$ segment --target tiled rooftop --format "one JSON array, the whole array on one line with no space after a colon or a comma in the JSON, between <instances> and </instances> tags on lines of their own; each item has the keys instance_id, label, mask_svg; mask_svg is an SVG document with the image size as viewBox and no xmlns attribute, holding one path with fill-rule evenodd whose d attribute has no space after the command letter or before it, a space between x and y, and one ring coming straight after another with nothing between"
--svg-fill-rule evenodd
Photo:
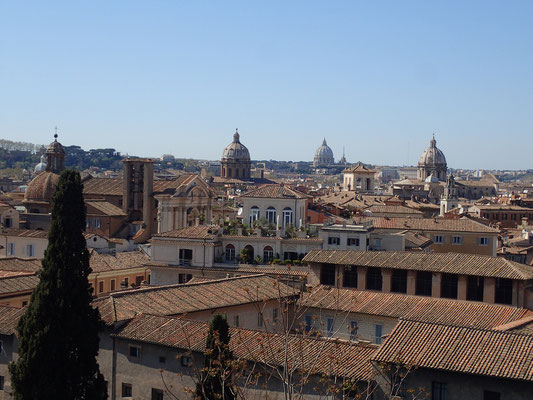
<instances>
[{"instance_id":1,"label":"tiled rooftop","mask_svg":"<svg viewBox=\"0 0 533 400\"><path fill-rule=\"evenodd\" d=\"M131 319L142 313L148 313L160 315L176 315L198 311L276 299L290 295L298 294L298 291L270 277L263 275L251 275L234 278L214 280L196 283L143 288L131 291L119 292L111 294L107 297L95 300L93 304L99 308L103 320L108 324L119 321Z\"/></svg>"},{"instance_id":2,"label":"tiled rooftop","mask_svg":"<svg viewBox=\"0 0 533 400\"><path fill-rule=\"evenodd\" d=\"M115 255L111 254L100 254L93 250L90 250L90 266L94 272L99 273L109 271L123 270L142 267L150 262L150 258L144 253L140 251L122 252L116 253Z\"/></svg>"},{"instance_id":3,"label":"tiled rooftop","mask_svg":"<svg viewBox=\"0 0 533 400\"><path fill-rule=\"evenodd\" d=\"M508 260L502 257L495 257L454 253L433 253L389 251L385 252L369 251L335 250L312 250L304 257L303 262L314 263L325 263L341 265L350 265L387 268L438 272L467 275L525 280L533 279L533 267Z\"/></svg>"},{"instance_id":4,"label":"tiled rooftop","mask_svg":"<svg viewBox=\"0 0 533 400\"><path fill-rule=\"evenodd\" d=\"M433 218L415 218L393 217L359 217L354 220L361 221L371 220L373 222L375 229L386 229L405 230L405 229L421 231L445 231L461 233L464 232L497 234L500 230L488 226L468 218L453 219Z\"/></svg>"},{"instance_id":5,"label":"tiled rooftop","mask_svg":"<svg viewBox=\"0 0 533 400\"><path fill-rule=\"evenodd\" d=\"M36 287L39 282L39 278L35 275L21 275L19 276L15 276L7 277L0 279L0 295L3 296L15 293L22 292L31 292Z\"/></svg>"},{"instance_id":6,"label":"tiled rooftop","mask_svg":"<svg viewBox=\"0 0 533 400\"><path fill-rule=\"evenodd\" d=\"M270 365L281 366L285 365L283 361L287 349L291 367L295 370L311 370L316 374L333 375L367 381L372 379L372 368L369 360L375 352L377 347L369 344L359 344L336 340L270 333L239 328L230 328L230 348L236 358ZM124 326L115 336L125 339L171 347L179 349L204 352L209 327L209 322L191 321L175 318L147 315L141 315Z\"/></svg>"},{"instance_id":7,"label":"tiled rooftop","mask_svg":"<svg viewBox=\"0 0 533 400\"><path fill-rule=\"evenodd\" d=\"M199 225L201 226L193 226L180 229L157 234L153 237L170 238L198 239L212 240L216 239L218 231L218 227Z\"/></svg>"},{"instance_id":8,"label":"tiled rooftop","mask_svg":"<svg viewBox=\"0 0 533 400\"><path fill-rule=\"evenodd\" d=\"M422 321L483 328L490 328L522 319L526 316L533 316L533 311L522 308L478 302L436 298L401 294L364 291L352 289L337 289L320 285L311 292L303 294L300 301L301 306L324 309L386 317L405 318Z\"/></svg>"},{"instance_id":9,"label":"tiled rooftop","mask_svg":"<svg viewBox=\"0 0 533 400\"><path fill-rule=\"evenodd\" d=\"M422 212L406 206L400 205L377 205L375 204L365 209L373 213L388 214L400 214L417 215L422 216L423 214Z\"/></svg>"},{"instance_id":10,"label":"tiled rooftop","mask_svg":"<svg viewBox=\"0 0 533 400\"><path fill-rule=\"evenodd\" d=\"M85 204L92 207L101 213L107 216L121 216L126 217L128 214L120 208L108 202L104 201L92 201L88 200ZM87 213L90 214L90 212Z\"/></svg>"},{"instance_id":11,"label":"tiled rooftop","mask_svg":"<svg viewBox=\"0 0 533 400\"><path fill-rule=\"evenodd\" d=\"M8 228L2 230L1 235L17 237L24 237L44 239L48 239L48 231L43 230L25 229Z\"/></svg>"},{"instance_id":12,"label":"tiled rooftop","mask_svg":"<svg viewBox=\"0 0 533 400\"><path fill-rule=\"evenodd\" d=\"M41 260L35 259L26 259L15 257L10 257L6 258L0 258L0 271L18 271L31 272L33 273L38 271L41 267Z\"/></svg>"},{"instance_id":13,"label":"tiled rooftop","mask_svg":"<svg viewBox=\"0 0 533 400\"><path fill-rule=\"evenodd\" d=\"M17 308L6 306L0 305L0 334L5 335L11 335L15 333L15 329L18 323L19 319L25 311L25 308Z\"/></svg>"},{"instance_id":14,"label":"tiled rooftop","mask_svg":"<svg viewBox=\"0 0 533 400\"><path fill-rule=\"evenodd\" d=\"M265 198L288 199L301 199L312 198L308 195L293 189L283 184L268 184L259 187L259 188L250 191L240 196L246 198Z\"/></svg>"},{"instance_id":15,"label":"tiled rooftop","mask_svg":"<svg viewBox=\"0 0 533 400\"><path fill-rule=\"evenodd\" d=\"M388 337L372 359L378 362L394 363L399 360L403 363L417 367L461 373L475 374L495 378L506 378L533 382L533 336L508 332L406 320L401 320Z\"/></svg>"},{"instance_id":16,"label":"tiled rooftop","mask_svg":"<svg viewBox=\"0 0 533 400\"><path fill-rule=\"evenodd\" d=\"M84 194L103 195L122 196L123 192L123 178L95 178L90 176L83 181L84 188L83 190ZM191 174L187 174L168 180L153 180L153 193L155 194L167 192L172 192L182 184L185 184L194 178L197 175Z\"/></svg>"}]
</instances>

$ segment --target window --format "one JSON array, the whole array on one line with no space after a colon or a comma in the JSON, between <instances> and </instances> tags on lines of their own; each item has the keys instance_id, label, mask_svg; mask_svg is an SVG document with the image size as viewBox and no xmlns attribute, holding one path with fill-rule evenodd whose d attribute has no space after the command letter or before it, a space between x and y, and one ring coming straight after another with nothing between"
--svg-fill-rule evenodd
<instances>
[{"instance_id":1,"label":"window","mask_svg":"<svg viewBox=\"0 0 533 400\"><path fill-rule=\"evenodd\" d=\"M257 321L257 325L260 329L261 328L263 327L263 314L262 312L258 312Z\"/></svg>"},{"instance_id":2,"label":"window","mask_svg":"<svg viewBox=\"0 0 533 400\"><path fill-rule=\"evenodd\" d=\"M34 245L32 244L28 244L27 247L27 257L34 257L35 255L34 249Z\"/></svg>"},{"instance_id":3,"label":"window","mask_svg":"<svg viewBox=\"0 0 533 400\"><path fill-rule=\"evenodd\" d=\"M305 330L306 332L310 332L313 326L313 317L310 315L305 315Z\"/></svg>"},{"instance_id":4,"label":"window","mask_svg":"<svg viewBox=\"0 0 533 400\"><path fill-rule=\"evenodd\" d=\"M287 207L283 209L283 228L285 228L293 223L293 212L291 208Z\"/></svg>"},{"instance_id":5,"label":"window","mask_svg":"<svg viewBox=\"0 0 533 400\"><path fill-rule=\"evenodd\" d=\"M366 289L371 290L376 290L381 291L382 289L382 279L381 268L371 267L370 266L367 270L366 285Z\"/></svg>"},{"instance_id":6,"label":"window","mask_svg":"<svg viewBox=\"0 0 533 400\"><path fill-rule=\"evenodd\" d=\"M193 253L191 249L179 249L179 263L180 265L189 266L191 265L191 261L193 257Z\"/></svg>"},{"instance_id":7,"label":"window","mask_svg":"<svg viewBox=\"0 0 533 400\"><path fill-rule=\"evenodd\" d=\"M489 238L487 237L480 237L479 240L479 245L482 246L488 246L489 244Z\"/></svg>"},{"instance_id":8,"label":"window","mask_svg":"<svg viewBox=\"0 0 533 400\"><path fill-rule=\"evenodd\" d=\"M235 248L232 244L228 244L225 249L225 257L226 261L234 261L235 259Z\"/></svg>"},{"instance_id":9,"label":"window","mask_svg":"<svg viewBox=\"0 0 533 400\"><path fill-rule=\"evenodd\" d=\"M138 346L134 346L130 345L129 348L129 356L135 358L140 358L141 354L141 348Z\"/></svg>"},{"instance_id":10,"label":"window","mask_svg":"<svg viewBox=\"0 0 533 400\"><path fill-rule=\"evenodd\" d=\"M129 285L129 278L127 277L125 277L123 283L124 281L124 286L127 288Z\"/></svg>"},{"instance_id":11,"label":"window","mask_svg":"<svg viewBox=\"0 0 533 400\"><path fill-rule=\"evenodd\" d=\"M445 242L444 237L445 236L439 235L435 235L433 239L433 242L437 244L443 244Z\"/></svg>"},{"instance_id":12,"label":"window","mask_svg":"<svg viewBox=\"0 0 533 400\"><path fill-rule=\"evenodd\" d=\"M253 206L250 210L250 216L249 218L251 228L256 220L257 221L260 217L260 211L258 207L257 206Z\"/></svg>"},{"instance_id":13,"label":"window","mask_svg":"<svg viewBox=\"0 0 533 400\"><path fill-rule=\"evenodd\" d=\"M266 218L269 224L276 224L276 211L274 207L268 207L266 211Z\"/></svg>"},{"instance_id":14,"label":"window","mask_svg":"<svg viewBox=\"0 0 533 400\"><path fill-rule=\"evenodd\" d=\"M383 326L380 324L376 324L375 327L375 338L374 342L377 344L381 344L382 342L382 332Z\"/></svg>"},{"instance_id":15,"label":"window","mask_svg":"<svg viewBox=\"0 0 533 400\"><path fill-rule=\"evenodd\" d=\"M132 397L132 385L128 383L122 383L122 396L123 398L128 397Z\"/></svg>"},{"instance_id":16,"label":"window","mask_svg":"<svg viewBox=\"0 0 533 400\"><path fill-rule=\"evenodd\" d=\"M509 215L505 214L502 214L502 220L507 220L507 216Z\"/></svg>"},{"instance_id":17,"label":"window","mask_svg":"<svg viewBox=\"0 0 533 400\"><path fill-rule=\"evenodd\" d=\"M443 273L441 277L441 298L452 298L456 299L458 292L458 275L452 274Z\"/></svg>"},{"instance_id":18,"label":"window","mask_svg":"<svg viewBox=\"0 0 533 400\"><path fill-rule=\"evenodd\" d=\"M328 240L328 244L331 245L340 245L340 238L338 237L329 237Z\"/></svg>"},{"instance_id":19,"label":"window","mask_svg":"<svg viewBox=\"0 0 533 400\"><path fill-rule=\"evenodd\" d=\"M115 289L116 282L115 279L112 279L110 282L110 290L112 291L116 290Z\"/></svg>"},{"instance_id":20,"label":"window","mask_svg":"<svg viewBox=\"0 0 533 400\"><path fill-rule=\"evenodd\" d=\"M278 308L274 308L273 311L273 322L278 322L278 315L279 311Z\"/></svg>"},{"instance_id":21,"label":"window","mask_svg":"<svg viewBox=\"0 0 533 400\"><path fill-rule=\"evenodd\" d=\"M335 269L336 269L335 265L327 264L323 264L321 268L321 284L334 286L336 282Z\"/></svg>"},{"instance_id":22,"label":"window","mask_svg":"<svg viewBox=\"0 0 533 400\"><path fill-rule=\"evenodd\" d=\"M329 337L333 336L334 326L334 319L330 317L328 317L327 320L327 336Z\"/></svg>"},{"instance_id":23,"label":"window","mask_svg":"<svg viewBox=\"0 0 533 400\"><path fill-rule=\"evenodd\" d=\"M93 222L94 224L94 228L99 228L101 227L100 218L94 218Z\"/></svg>"},{"instance_id":24,"label":"window","mask_svg":"<svg viewBox=\"0 0 533 400\"><path fill-rule=\"evenodd\" d=\"M184 355L181 358L181 365L185 367L190 367L191 365L191 357Z\"/></svg>"},{"instance_id":25,"label":"window","mask_svg":"<svg viewBox=\"0 0 533 400\"><path fill-rule=\"evenodd\" d=\"M350 321L350 340L355 340L357 336L358 332L358 322L356 321Z\"/></svg>"},{"instance_id":26,"label":"window","mask_svg":"<svg viewBox=\"0 0 533 400\"><path fill-rule=\"evenodd\" d=\"M348 238L347 241L347 246L354 246L358 247L360 245L360 241L359 238Z\"/></svg>"},{"instance_id":27,"label":"window","mask_svg":"<svg viewBox=\"0 0 533 400\"><path fill-rule=\"evenodd\" d=\"M99 293L105 292L104 291L104 281L99 281Z\"/></svg>"},{"instance_id":28,"label":"window","mask_svg":"<svg viewBox=\"0 0 533 400\"><path fill-rule=\"evenodd\" d=\"M5 379L4 376L0 376L0 390L4 390L4 383Z\"/></svg>"},{"instance_id":29,"label":"window","mask_svg":"<svg viewBox=\"0 0 533 400\"><path fill-rule=\"evenodd\" d=\"M407 293L407 270L403 270L395 269L392 271L391 292L400 293Z\"/></svg>"},{"instance_id":30,"label":"window","mask_svg":"<svg viewBox=\"0 0 533 400\"><path fill-rule=\"evenodd\" d=\"M423 296L432 296L432 273L425 271L417 271L416 276L416 283L415 294Z\"/></svg>"},{"instance_id":31,"label":"window","mask_svg":"<svg viewBox=\"0 0 533 400\"><path fill-rule=\"evenodd\" d=\"M373 241L373 247L375 250L379 250L381 249L382 239L380 238L375 238Z\"/></svg>"},{"instance_id":32,"label":"window","mask_svg":"<svg viewBox=\"0 0 533 400\"><path fill-rule=\"evenodd\" d=\"M350 287L357 288L358 279L357 272L357 267L353 266L345 266L344 268L343 285L345 287Z\"/></svg>"},{"instance_id":33,"label":"window","mask_svg":"<svg viewBox=\"0 0 533 400\"><path fill-rule=\"evenodd\" d=\"M483 301L484 293L484 278L479 276L468 276L467 287L467 300L474 301Z\"/></svg>"},{"instance_id":34,"label":"window","mask_svg":"<svg viewBox=\"0 0 533 400\"><path fill-rule=\"evenodd\" d=\"M28 302L29 301L22 301L21 306L22 304L22 308L23 307L27 306Z\"/></svg>"},{"instance_id":35,"label":"window","mask_svg":"<svg viewBox=\"0 0 533 400\"><path fill-rule=\"evenodd\" d=\"M296 252L284 252L284 260L294 260L298 259L298 253Z\"/></svg>"},{"instance_id":36,"label":"window","mask_svg":"<svg viewBox=\"0 0 533 400\"><path fill-rule=\"evenodd\" d=\"M136 286L140 286L142 282L144 277L142 276L136 276L135 281Z\"/></svg>"},{"instance_id":37,"label":"window","mask_svg":"<svg viewBox=\"0 0 533 400\"><path fill-rule=\"evenodd\" d=\"M8 243L8 255L10 256L14 256L16 251L16 247L15 243Z\"/></svg>"},{"instance_id":38,"label":"window","mask_svg":"<svg viewBox=\"0 0 533 400\"><path fill-rule=\"evenodd\" d=\"M179 273L181 274L178 274L178 282L179 284L183 284L186 283L192 279L192 274L183 273Z\"/></svg>"},{"instance_id":39,"label":"window","mask_svg":"<svg viewBox=\"0 0 533 400\"><path fill-rule=\"evenodd\" d=\"M492 391L484 390L483 395L483 400L500 400L501 398L500 392L496 392Z\"/></svg>"},{"instance_id":40,"label":"window","mask_svg":"<svg viewBox=\"0 0 533 400\"><path fill-rule=\"evenodd\" d=\"M462 236L453 236L452 235L451 240L452 245L462 245Z\"/></svg>"},{"instance_id":41,"label":"window","mask_svg":"<svg viewBox=\"0 0 533 400\"><path fill-rule=\"evenodd\" d=\"M266 246L264 247L263 256L263 260L265 263L268 262L272 261L274 253L273 252L273 248L270 246Z\"/></svg>"},{"instance_id":42,"label":"window","mask_svg":"<svg viewBox=\"0 0 533 400\"><path fill-rule=\"evenodd\" d=\"M239 327L239 315L235 315L233 318L233 322L234 326Z\"/></svg>"},{"instance_id":43,"label":"window","mask_svg":"<svg viewBox=\"0 0 533 400\"><path fill-rule=\"evenodd\" d=\"M496 285L495 302L502 304L512 304L512 291L513 281L510 279L500 278L496 278Z\"/></svg>"},{"instance_id":44,"label":"window","mask_svg":"<svg viewBox=\"0 0 533 400\"><path fill-rule=\"evenodd\" d=\"M7 228L11 228L12 226L12 219L10 218L5 218L4 223L5 227Z\"/></svg>"},{"instance_id":45,"label":"window","mask_svg":"<svg viewBox=\"0 0 533 400\"><path fill-rule=\"evenodd\" d=\"M516 220L516 214L511 214L511 220Z\"/></svg>"},{"instance_id":46,"label":"window","mask_svg":"<svg viewBox=\"0 0 533 400\"><path fill-rule=\"evenodd\" d=\"M163 390L159 389L152 388L151 393L151 400L163 400L164 398L164 394Z\"/></svg>"},{"instance_id":47,"label":"window","mask_svg":"<svg viewBox=\"0 0 533 400\"><path fill-rule=\"evenodd\" d=\"M432 400L446 400L447 398L447 385L446 383L436 382L432 382Z\"/></svg>"},{"instance_id":48,"label":"window","mask_svg":"<svg viewBox=\"0 0 533 400\"><path fill-rule=\"evenodd\" d=\"M166 363L166 357L164 356L159 356L159 363Z\"/></svg>"}]
</instances>

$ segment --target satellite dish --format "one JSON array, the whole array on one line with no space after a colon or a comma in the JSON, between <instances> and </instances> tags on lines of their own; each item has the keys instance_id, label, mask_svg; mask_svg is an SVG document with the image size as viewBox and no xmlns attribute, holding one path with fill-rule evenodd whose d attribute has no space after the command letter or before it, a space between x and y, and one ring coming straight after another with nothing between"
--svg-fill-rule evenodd
<instances>
[{"instance_id":1,"label":"satellite dish","mask_svg":"<svg viewBox=\"0 0 533 400\"><path fill-rule=\"evenodd\" d=\"M237 215L240 216L241 216L243 212L243 208L241 206L238 210Z\"/></svg>"}]
</instances>

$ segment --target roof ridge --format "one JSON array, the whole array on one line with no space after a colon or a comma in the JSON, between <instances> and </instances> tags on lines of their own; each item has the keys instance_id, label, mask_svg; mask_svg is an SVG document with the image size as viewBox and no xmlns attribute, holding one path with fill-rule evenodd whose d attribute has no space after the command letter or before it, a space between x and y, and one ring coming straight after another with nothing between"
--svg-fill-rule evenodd
<instances>
[{"instance_id":1,"label":"roof ridge","mask_svg":"<svg viewBox=\"0 0 533 400\"><path fill-rule=\"evenodd\" d=\"M152 291L162 290L185 287L204 285L221 282L227 281L231 281L261 277L266 277L272 279L262 272L262 274L244 275L236 277L224 278L203 281L190 283L180 283L176 284L164 285L154 287L150 287L140 288L133 290L123 291L112 293L108 296L115 298L121 297L126 295L138 293L144 293Z\"/></svg>"}]
</instances>

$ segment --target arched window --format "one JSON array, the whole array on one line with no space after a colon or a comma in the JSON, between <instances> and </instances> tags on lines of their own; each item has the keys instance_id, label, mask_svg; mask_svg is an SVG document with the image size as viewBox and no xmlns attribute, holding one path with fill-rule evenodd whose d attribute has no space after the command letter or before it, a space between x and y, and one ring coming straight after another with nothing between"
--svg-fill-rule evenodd
<instances>
[{"instance_id":1,"label":"arched window","mask_svg":"<svg viewBox=\"0 0 533 400\"><path fill-rule=\"evenodd\" d=\"M263 252L263 262L267 263L273 260L273 254L274 256L273 249L271 246L265 246Z\"/></svg>"},{"instance_id":2,"label":"arched window","mask_svg":"<svg viewBox=\"0 0 533 400\"><path fill-rule=\"evenodd\" d=\"M273 207L271 206L267 208L266 213L266 218L269 224L276 224L276 209Z\"/></svg>"},{"instance_id":3,"label":"arched window","mask_svg":"<svg viewBox=\"0 0 533 400\"><path fill-rule=\"evenodd\" d=\"M250 223L250 227L252 227L254 222L258 220L260 217L260 212L259 207L255 206L252 206L250 210L250 217L249 219Z\"/></svg>"},{"instance_id":4,"label":"arched window","mask_svg":"<svg viewBox=\"0 0 533 400\"><path fill-rule=\"evenodd\" d=\"M285 228L292 224L293 224L293 212L291 208L290 207L286 207L283 211L283 228Z\"/></svg>"},{"instance_id":5,"label":"arched window","mask_svg":"<svg viewBox=\"0 0 533 400\"><path fill-rule=\"evenodd\" d=\"M245 259L243 259L244 262L249 263L253 261L255 257L254 253L254 249L253 246L249 245L246 245L244 248Z\"/></svg>"},{"instance_id":6,"label":"arched window","mask_svg":"<svg viewBox=\"0 0 533 400\"><path fill-rule=\"evenodd\" d=\"M235 247L231 244L227 244L225 250L225 260L231 262L235 260Z\"/></svg>"}]
</instances>

